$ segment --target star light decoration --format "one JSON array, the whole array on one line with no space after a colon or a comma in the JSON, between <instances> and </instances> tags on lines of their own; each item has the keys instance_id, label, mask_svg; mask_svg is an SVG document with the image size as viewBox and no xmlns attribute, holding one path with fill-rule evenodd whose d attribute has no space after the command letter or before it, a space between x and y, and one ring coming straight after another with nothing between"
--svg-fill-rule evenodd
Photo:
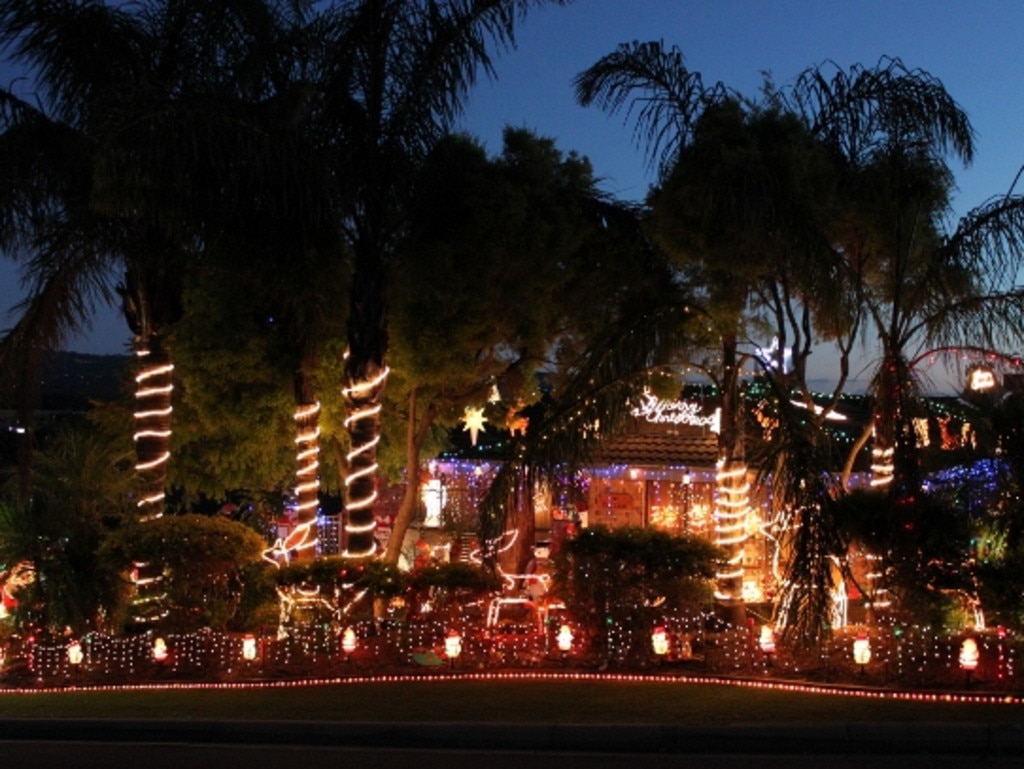
<instances>
[{"instance_id":1,"label":"star light decoration","mask_svg":"<svg viewBox=\"0 0 1024 769\"><path fill-rule=\"evenodd\" d=\"M479 433L485 430L483 423L487 421L482 407L477 407L467 406L464 411L464 415L463 419L464 423L463 431L467 431L470 433L471 445L476 446Z\"/></svg>"}]
</instances>

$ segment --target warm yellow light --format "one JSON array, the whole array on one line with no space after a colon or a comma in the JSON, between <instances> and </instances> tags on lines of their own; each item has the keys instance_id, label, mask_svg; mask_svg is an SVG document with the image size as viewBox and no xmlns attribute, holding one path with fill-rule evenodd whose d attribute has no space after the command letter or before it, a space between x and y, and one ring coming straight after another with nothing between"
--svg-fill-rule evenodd
<instances>
[{"instance_id":1,"label":"warm yellow light","mask_svg":"<svg viewBox=\"0 0 1024 769\"><path fill-rule=\"evenodd\" d=\"M257 655L257 646L256 639L253 634L248 634L243 637L242 646L242 655L244 660L251 661L255 659Z\"/></svg>"},{"instance_id":2,"label":"warm yellow light","mask_svg":"<svg viewBox=\"0 0 1024 769\"><path fill-rule=\"evenodd\" d=\"M444 640L445 655L453 662L461 654L462 648L462 636L455 630L450 630Z\"/></svg>"},{"instance_id":3,"label":"warm yellow light","mask_svg":"<svg viewBox=\"0 0 1024 769\"><path fill-rule=\"evenodd\" d=\"M342 649L346 655L348 655L354 652L357 646L357 637L353 628L347 626L342 635Z\"/></svg>"},{"instance_id":4,"label":"warm yellow light","mask_svg":"<svg viewBox=\"0 0 1024 769\"><path fill-rule=\"evenodd\" d=\"M571 648L574 636L569 625L563 623L560 627L556 637L556 643L559 650L564 653L567 653Z\"/></svg>"},{"instance_id":5,"label":"warm yellow light","mask_svg":"<svg viewBox=\"0 0 1024 769\"><path fill-rule=\"evenodd\" d=\"M976 641L972 638L967 638L962 643L959 654L959 661L961 668L968 672L975 670L979 664L980 656Z\"/></svg>"},{"instance_id":6,"label":"warm yellow light","mask_svg":"<svg viewBox=\"0 0 1024 769\"><path fill-rule=\"evenodd\" d=\"M860 631L853 644L853 657L856 664L863 666L867 664L871 658L871 652L870 641L866 633Z\"/></svg>"},{"instance_id":7,"label":"warm yellow light","mask_svg":"<svg viewBox=\"0 0 1024 769\"><path fill-rule=\"evenodd\" d=\"M467 431L470 433L471 445L476 447L479 433L485 431L484 424L487 420L484 414L484 409L467 406L464 411L464 423L463 431Z\"/></svg>"},{"instance_id":8,"label":"warm yellow light","mask_svg":"<svg viewBox=\"0 0 1024 769\"><path fill-rule=\"evenodd\" d=\"M83 651L79 641L75 640L70 643L67 648L67 655L68 661L71 665L76 666L80 665L83 661L84 657Z\"/></svg>"},{"instance_id":9,"label":"warm yellow light","mask_svg":"<svg viewBox=\"0 0 1024 769\"><path fill-rule=\"evenodd\" d=\"M158 637L154 642L152 649L152 656L154 660L159 663L165 662L167 660L169 652L165 641L162 637Z\"/></svg>"},{"instance_id":10,"label":"warm yellow light","mask_svg":"<svg viewBox=\"0 0 1024 769\"><path fill-rule=\"evenodd\" d=\"M667 654L669 650L669 639L665 628L659 626L654 629L651 636L652 645L654 653L659 656L663 656Z\"/></svg>"}]
</instances>

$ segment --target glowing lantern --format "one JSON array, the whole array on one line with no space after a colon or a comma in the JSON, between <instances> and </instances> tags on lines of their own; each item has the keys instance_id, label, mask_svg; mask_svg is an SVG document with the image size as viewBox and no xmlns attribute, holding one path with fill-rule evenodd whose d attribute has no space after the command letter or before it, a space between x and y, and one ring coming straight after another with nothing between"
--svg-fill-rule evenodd
<instances>
[{"instance_id":1,"label":"glowing lantern","mask_svg":"<svg viewBox=\"0 0 1024 769\"><path fill-rule=\"evenodd\" d=\"M863 674L864 668L871 658L871 654L870 641L866 632L862 631L858 633L853 645L853 654L854 662L861 666L861 673Z\"/></svg>"},{"instance_id":2,"label":"glowing lantern","mask_svg":"<svg viewBox=\"0 0 1024 769\"><path fill-rule=\"evenodd\" d=\"M557 648L561 651L564 656L570 651L574 637L571 628L566 624L560 625L560 627L556 637Z\"/></svg>"},{"instance_id":3,"label":"glowing lantern","mask_svg":"<svg viewBox=\"0 0 1024 769\"><path fill-rule=\"evenodd\" d=\"M654 629L651 636L652 645L654 653L660 657L666 655L669 650L669 642L668 635L664 627L659 626Z\"/></svg>"},{"instance_id":4,"label":"glowing lantern","mask_svg":"<svg viewBox=\"0 0 1024 769\"><path fill-rule=\"evenodd\" d=\"M972 672L978 667L980 656L976 641L972 638L966 638L962 643L959 654L959 661L961 668L965 671L966 681L966 685L970 687Z\"/></svg>"},{"instance_id":5,"label":"glowing lantern","mask_svg":"<svg viewBox=\"0 0 1024 769\"><path fill-rule=\"evenodd\" d=\"M759 638L759 645L762 651L766 656L770 665L771 660L771 656L776 652L776 642L774 630L770 625L764 624L761 628Z\"/></svg>"},{"instance_id":6,"label":"glowing lantern","mask_svg":"<svg viewBox=\"0 0 1024 769\"><path fill-rule=\"evenodd\" d=\"M342 649L346 656L346 660L355 650L357 646L357 639L355 631L350 626L343 631L341 644ZM447 640L446 642L446 653L447 651Z\"/></svg>"},{"instance_id":7,"label":"glowing lantern","mask_svg":"<svg viewBox=\"0 0 1024 769\"><path fill-rule=\"evenodd\" d=\"M70 664L76 667L82 663L84 658L82 647L79 641L75 640L70 643L67 648L67 659Z\"/></svg>"},{"instance_id":8,"label":"glowing lantern","mask_svg":"<svg viewBox=\"0 0 1024 769\"><path fill-rule=\"evenodd\" d=\"M445 655L449 658L451 666L454 667L455 660L461 654L462 648L462 636L454 629L449 631L445 639L444 645L445 649Z\"/></svg>"},{"instance_id":9,"label":"glowing lantern","mask_svg":"<svg viewBox=\"0 0 1024 769\"><path fill-rule=\"evenodd\" d=\"M257 646L255 637L251 634L248 634L243 637L242 646L242 655L244 660L249 661L253 661L257 655Z\"/></svg>"},{"instance_id":10,"label":"glowing lantern","mask_svg":"<svg viewBox=\"0 0 1024 769\"><path fill-rule=\"evenodd\" d=\"M159 663L162 663L166 661L168 657L168 649L165 641L162 637L158 637L155 641L152 648L152 656L154 660Z\"/></svg>"},{"instance_id":11,"label":"glowing lantern","mask_svg":"<svg viewBox=\"0 0 1024 769\"><path fill-rule=\"evenodd\" d=\"M968 638L963 641L960 649L959 658L960 665L964 670L969 672L975 670L979 662L979 651L976 642L973 638Z\"/></svg>"}]
</instances>

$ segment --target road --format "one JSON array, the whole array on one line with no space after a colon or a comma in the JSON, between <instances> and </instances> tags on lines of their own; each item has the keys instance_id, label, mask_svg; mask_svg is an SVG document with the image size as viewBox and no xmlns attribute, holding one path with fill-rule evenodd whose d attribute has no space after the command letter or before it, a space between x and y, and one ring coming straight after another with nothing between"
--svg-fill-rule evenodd
<instances>
[{"instance_id":1,"label":"road","mask_svg":"<svg viewBox=\"0 0 1024 769\"><path fill-rule=\"evenodd\" d=\"M980 761L986 769L1024 766L1024 758L1005 758L921 755L882 756L754 755L686 755L563 753L365 749L361 747L342 747L291 745L241 745L97 742L11 740L0 742L4 765L21 769L51 769L58 766L79 769L113 769L120 766L135 769L273 769L292 766L301 769L337 769L348 765L365 769L481 769L521 769L608 769L624 767L642 769L685 765L689 769L733 769L739 767L765 769L849 769L951 769Z\"/></svg>"},{"instance_id":2,"label":"road","mask_svg":"<svg viewBox=\"0 0 1024 769\"><path fill-rule=\"evenodd\" d=\"M278 769L282 766L315 769L344 766L431 769L498 769L527 766L538 769L598 769L627 766L631 769L678 766L716 768L735 767L806 769L837 768L904 769L958 767L979 763L987 767L1024 767L1024 725L1019 723L933 724L887 722L786 725L741 724L717 726L448 723L330 723L326 722L62 719L0 719L0 751L4 766L23 768L65 766L77 769L124 767L135 769Z\"/></svg>"},{"instance_id":3,"label":"road","mask_svg":"<svg viewBox=\"0 0 1024 769\"><path fill-rule=\"evenodd\" d=\"M0 741L4 765L24 769L51 769L58 766L79 769L112 769L116 767L147 769L275 769L288 766L303 769L337 769L343 767L402 769L517 769L528 766L532 769L649 769L684 766L688 769L732 769L756 767L760 769L850 769L950 769L980 761L986 769L1024 766L1024 757L970 757L962 755L903 755L891 756L783 754L630 754L614 753L398 749L263 745L216 745L51 741Z\"/></svg>"}]
</instances>

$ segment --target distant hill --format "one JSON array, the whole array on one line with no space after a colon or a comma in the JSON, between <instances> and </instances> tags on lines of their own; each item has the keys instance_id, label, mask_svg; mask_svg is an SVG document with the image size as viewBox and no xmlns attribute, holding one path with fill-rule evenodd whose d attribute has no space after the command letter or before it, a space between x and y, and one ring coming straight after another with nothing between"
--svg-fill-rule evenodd
<instances>
[{"instance_id":1,"label":"distant hill","mask_svg":"<svg viewBox=\"0 0 1024 769\"><path fill-rule=\"evenodd\" d=\"M60 352L54 354L44 365L41 378L41 411L86 411L93 400L112 401L122 397L126 369L131 360L130 356L120 355L93 355L71 352ZM0 409L9 409L13 407L8 393L0 393Z\"/></svg>"}]
</instances>

